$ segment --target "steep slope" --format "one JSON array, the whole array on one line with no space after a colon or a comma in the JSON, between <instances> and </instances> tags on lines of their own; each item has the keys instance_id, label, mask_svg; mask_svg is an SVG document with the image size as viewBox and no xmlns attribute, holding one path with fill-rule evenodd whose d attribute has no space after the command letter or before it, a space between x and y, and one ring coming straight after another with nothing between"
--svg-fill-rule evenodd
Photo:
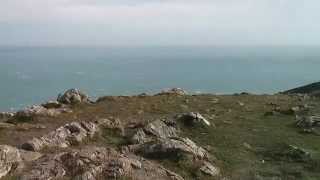
<instances>
[{"instance_id":1,"label":"steep slope","mask_svg":"<svg viewBox=\"0 0 320 180\"><path fill-rule=\"evenodd\" d=\"M320 94L320 82L316 82L316 83L309 84L307 85L292 89L282 92L285 94L297 94L299 93L304 94L308 94L316 96L319 96Z\"/></svg>"}]
</instances>

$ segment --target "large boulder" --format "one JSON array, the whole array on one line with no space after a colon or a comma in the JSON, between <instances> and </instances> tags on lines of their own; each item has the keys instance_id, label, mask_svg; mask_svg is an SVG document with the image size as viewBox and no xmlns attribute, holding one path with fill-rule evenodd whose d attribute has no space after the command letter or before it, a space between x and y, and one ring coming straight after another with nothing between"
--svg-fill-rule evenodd
<instances>
[{"instance_id":1,"label":"large boulder","mask_svg":"<svg viewBox=\"0 0 320 180\"><path fill-rule=\"evenodd\" d=\"M90 102L88 96L84 93L77 89L69 89L63 94L59 94L58 98L57 99L58 102L64 104L74 104L85 103Z\"/></svg>"},{"instance_id":2,"label":"large boulder","mask_svg":"<svg viewBox=\"0 0 320 180\"><path fill-rule=\"evenodd\" d=\"M53 179L72 178L78 180L94 180L99 178L108 179L117 179L127 177L131 179L142 179L153 180L151 179L167 180L172 179L183 180L182 177L158 165L146 160L142 160L134 155L126 154L121 154L114 150L109 148L95 147L89 146L91 147L85 147L80 150L73 150L69 152L64 152L53 155L48 155L33 163L30 171L22 173L21 179L24 180L34 179L41 180Z\"/></svg>"}]
</instances>

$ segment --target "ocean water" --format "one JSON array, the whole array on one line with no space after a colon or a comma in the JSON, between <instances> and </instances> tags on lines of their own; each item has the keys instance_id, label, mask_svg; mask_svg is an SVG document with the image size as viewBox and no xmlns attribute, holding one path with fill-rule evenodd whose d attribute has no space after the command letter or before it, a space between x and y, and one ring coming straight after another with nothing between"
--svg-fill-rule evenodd
<instances>
[{"instance_id":1,"label":"ocean water","mask_svg":"<svg viewBox=\"0 0 320 180\"><path fill-rule=\"evenodd\" d=\"M273 93L320 80L320 52L318 47L197 47L141 47L137 48L129 47L125 48L97 47L0 47L0 111L17 110L26 106L54 99L61 92L69 88L79 88L94 97L105 95L130 95L145 92L153 93L169 87L181 87L193 93L232 93L245 91L256 93Z\"/></svg>"}]
</instances>

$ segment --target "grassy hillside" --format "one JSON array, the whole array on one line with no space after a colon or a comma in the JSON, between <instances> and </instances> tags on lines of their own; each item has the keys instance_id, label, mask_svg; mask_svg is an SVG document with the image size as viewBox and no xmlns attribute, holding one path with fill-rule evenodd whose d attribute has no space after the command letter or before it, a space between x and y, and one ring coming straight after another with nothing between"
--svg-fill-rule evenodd
<instances>
[{"instance_id":1,"label":"grassy hillside","mask_svg":"<svg viewBox=\"0 0 320 180\"><path fill-rule=\"evenodd\" d=\"M310 107L310 111L304 114L317 114L320 110L320 100L315 98L304 99L298 96L276 95L206 95L186 96L165 95L161 96L103 97L97 103L90 105L78 105L73 108L73 113L62 115L54 118L42 117L36 118L30 122L23 122L24 126L28 124L38 125L44 125L46 128L36 130L19 128L13 129L0 129L0 143L18 146L32 137L44 134L67 122L110 117L119 118L126 128L134 123L144 124L163 117L172 117L177 114L188 112L199 112L214 125L209 127L189 128L191 127L180 126L182 134L191 139L209 151L222 171L223 176L232 180L288 179L297 180L315 180L320 179L320 148L319 135L302 133L300 129L295 126L295 115L288 113L275 113L267 116L266 112L271 112L275 109L287 110L293 107L306 104ZM199 173L184 159L155 160L169 169L181 175L186 179L215 179ZM120 148L127 143L126 138L121 136L117 133L106 129L103 133L87 144L97 144L110 147ZM297 154L291 147L299 147L311 155Z\"/></svg>"},{"instance_id":2,"label":"grassy hillside","mask_svg":"<svg viewBox=\"0 0 320 180\"><path fill-rule=\"evenodd\" d=\"M315 82L317 83L314 83L303 86L289 90L285 91L284 94L295 94L299 93L304 94L308 94L319 95L320 93L320 82Z\"/></svg>"}]
</instances>

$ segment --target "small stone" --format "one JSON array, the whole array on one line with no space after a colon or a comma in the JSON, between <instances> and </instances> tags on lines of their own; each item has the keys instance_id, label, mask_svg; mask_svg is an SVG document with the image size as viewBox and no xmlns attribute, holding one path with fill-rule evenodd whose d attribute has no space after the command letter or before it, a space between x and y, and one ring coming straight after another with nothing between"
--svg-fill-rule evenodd
<instances>
[{"instance_id":1,"label":"small stone","mask_svg":"<svg viewBox=\"0 0 320 180\"><path fill-rule=\"evenodd\" d=\"M252 146L246 142L244 142L243 145L246 149L251 150L252 150Z\"/></svg>"}]
</instances>

